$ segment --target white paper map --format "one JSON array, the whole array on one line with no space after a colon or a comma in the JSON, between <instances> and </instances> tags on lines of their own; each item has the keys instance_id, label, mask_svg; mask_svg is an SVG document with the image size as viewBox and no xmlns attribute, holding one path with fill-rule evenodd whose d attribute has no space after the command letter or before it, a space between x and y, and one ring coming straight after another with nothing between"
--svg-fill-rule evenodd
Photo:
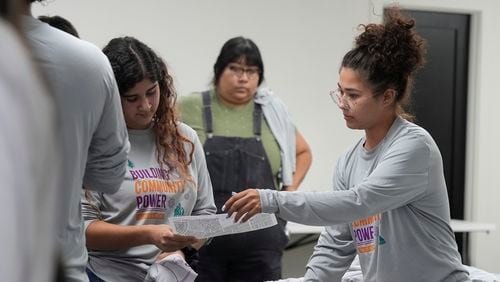
<instances>
[{"instance_id":1,"label":"white paper map","mask_svg":"<svg viewBox=\"0 0 500 282\"><path fill-rule=\"evenodd\" d=\"M200 239L219 236L223 235L240 233L252 231L270 227L277 224L276 216L273 214L258 213L246 222L239 222L235 223L233 217L227 217L227 214L204 215L196 216L182 216L169 218L169 223L171 227L177 234L189 236L193 236Z\"/></svg>"}]
</instances>

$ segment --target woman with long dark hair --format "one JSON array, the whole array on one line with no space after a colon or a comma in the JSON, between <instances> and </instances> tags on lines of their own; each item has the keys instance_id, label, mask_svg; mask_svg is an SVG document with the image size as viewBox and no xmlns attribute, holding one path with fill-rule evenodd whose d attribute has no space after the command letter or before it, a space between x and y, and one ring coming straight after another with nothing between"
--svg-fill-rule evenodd
<instances>
[{"instance_id":1,"label":"woman with long dark hair","mask_svg":"<svg viewBox=\"0 0 500 282\"><path fill-rule=\"evenodd\" d=\"M114 194L110 195L86 191L83 203L83 212L85 219L87 246L89 251L88 274L92 281L143 281L149 268L158 257L174 253L185 256L185 249L191 247L198 248L204 243L194 238L175 234L167 223L168 218L173 216L211 214L215 213L211 184L206 165L203 150L194 130L178 121L175 108L176 96L173 81L163 60L150 48L133 37L113 38L103 49L111 64L119 89L123 111L131 145L131 149L128 160L128 170L122 187Z\"/></svg>"}]
</instances>

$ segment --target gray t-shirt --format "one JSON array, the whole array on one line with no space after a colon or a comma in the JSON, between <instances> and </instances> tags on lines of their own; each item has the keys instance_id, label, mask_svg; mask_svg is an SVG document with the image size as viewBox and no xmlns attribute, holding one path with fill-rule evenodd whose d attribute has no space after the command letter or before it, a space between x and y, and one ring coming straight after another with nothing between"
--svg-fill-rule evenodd
<instances>
[{"instance_id":1,"label":"gray t-shirt","mask_svg":"<svg viewBox=\"0 0 500 282\"><path fill-rule=\"evenodd\" d=\"M83 196L82 205L86 229L93 220L103 220L108 223L132 226L150 224L168 224L168 218L174 216L215 214L216 210L213 198L212 186L206 165L203 149L195 131L186 125L180 123L180 132L195 144L192 162L188 167L191 180L183 179L176 170L172 170L167 166L160 167L158 163L154 133L152 129L140 130L129 130L129 138L131 145L131 149L128 160L128 169L122 186L115 194L106 194L93 192L89 195ZM152 265L160 251L155 245L143 245L126 249L106 251L89 250L89 259L88 266L92 272L106 281L144 281L148 268ZM185 142L185 150L188 155L191 151L191 146Z\"/></svg>"},{"instance_id":2,"label":"gray t-shirt","mask_svg":"<svg viewBox=\"0 0 500 282\"><path fill-rule=\"evenodd\" d=\"M333 192L306 192L280 193L273 191L259 190L263 212L275 212L285 219L311 225L329 225L321 235L313 254L307 266L305 281L339 281L356 254L359 254L361 267L365 281L467 281L467 273L461 265L461 261L450 225L450 214L441 156L437 146L430 135L422 128L398 117L383 140L373 149L369 151L362 147L366 139L363 138L339 158L335 172Z\"/></svg>"},{"instance_id":3,"label":"gray t-shirt","mask_svg":"<svg viewBox=\"0 0 500 282\"><path fill-rule=\"evenodd\" d=\"M47 82L57 110L59 129L57 138L61 140L62 176L57 194L52 195L57 201L58 240L63 253L61 259L65 266L65 273L67 281L88 281L85 271L87 259L80 201L82 186L98 191L112 193L119 188L125 174L127 153L129 148L126 129L117 86L110 64L105 56L96 46L63 32L29 16L23 16L23 26L36 63Z\"/></svg>"}]
</instances>

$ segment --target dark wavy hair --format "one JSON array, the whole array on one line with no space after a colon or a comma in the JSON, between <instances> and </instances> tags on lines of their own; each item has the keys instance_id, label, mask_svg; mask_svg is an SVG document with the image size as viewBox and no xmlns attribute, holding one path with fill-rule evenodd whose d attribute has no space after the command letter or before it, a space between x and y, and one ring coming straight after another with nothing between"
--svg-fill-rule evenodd
<instances>
[{"instance_id":1,"label":"dark wavy hair","mask_svg":"<svg viewBox=\"0 0 500 282\"><path fill-rule=\"evenodd\" d=\"M383 24L376 24L360 25L360 28L364 30L355 40L355 47L344 55L341 65L341 67L351 68L356 71L367 81L374 91L375 96L382 94L386 89L391 88L396 90L397 114L409 120L413 120L413 116L406 111L410 103L410 96L414 73L425 64L426 45L424 40L414 31L415 21L404 17L398 8L394 7L388 10Z\"/></svg>"},{"instance_id":2,"label":"dark wavy hair","mask_svg":"<svg viewBox=\"0 0 500 282\"><path fill-rule=\"evenodd\" d=\"M250 39L239 36L232 38L225 42L218 56L213 68L214 70L214 86L217 86L221 76L224 70L229 63L236 62L243 58L247 65L253 66L257 66L259 69L259 77L258 86L262 83L264 79L264 67L262 58L259 49L255 43Z\"/></svg>"},{"instance_id":3,"label":"dark wavy hair","mask_svg":"<svg viewBox=\"0 0 500 282\"><path fill-rule=\"evenodd\" d=\"M55 15L57 16L39 16L38 18L39 20L48 24L51 26L66 32L78 38L79 38L79 35L76 29L70 21L60 16Z\"/></svg>"},{"instance_id":4,"label":"dark wavy hair","mask_svg":"<svg viewBox=\"0 0 500 282\"><path fill-rule=\"evenodd\" d=\"M153 126L157 151L158 161L162 167L165 163L171 168L178 169L182 177L189 179L188 165L192 162L194 150L194 143L179 132L178 123L178 116L175 105L177 96L173 84L173 78L169 75L167 67L163 60L149 47L135 38L131 37L122 37L112 39L103 49L104 54L107 56L110 62L118 85L119 91L121 96L143 79L149 79L159 84L160 94L159 105L154 117ZM188 155L184 149L184 143L188 143L192 148Z\"/></svg>"}]
</instances>

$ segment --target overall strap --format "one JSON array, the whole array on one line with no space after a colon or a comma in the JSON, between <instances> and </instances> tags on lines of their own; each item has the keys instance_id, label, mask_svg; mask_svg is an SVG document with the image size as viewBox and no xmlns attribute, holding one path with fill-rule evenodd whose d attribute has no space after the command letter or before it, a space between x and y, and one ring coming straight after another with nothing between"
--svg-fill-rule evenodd
<instances>
[{"instance_id":1,"label":"overall strap","mask_svg":"<svg viewBox=\"0 0 500 282\"><path fill-rule=\"evenodd\" d=\"M255 136L259 138L260 138L261 134L261 130L262 112L261 104L255 103L254 104L253 123L253 127Z\"/></svg>"},{"instance_id":2,"label":"overall strap","mask_svg":"<svg viewBox=\"0 0 500 282\"><path fill-rule=\"evenodd\" d=\"M208 91L204 91L203 93L202 91L203 109L203 114L205 126L205 134L206 132L208 138L212 137L213 133L213 123L212 119L211 102L210 92Z\"/></svg>"}]
</instances>

